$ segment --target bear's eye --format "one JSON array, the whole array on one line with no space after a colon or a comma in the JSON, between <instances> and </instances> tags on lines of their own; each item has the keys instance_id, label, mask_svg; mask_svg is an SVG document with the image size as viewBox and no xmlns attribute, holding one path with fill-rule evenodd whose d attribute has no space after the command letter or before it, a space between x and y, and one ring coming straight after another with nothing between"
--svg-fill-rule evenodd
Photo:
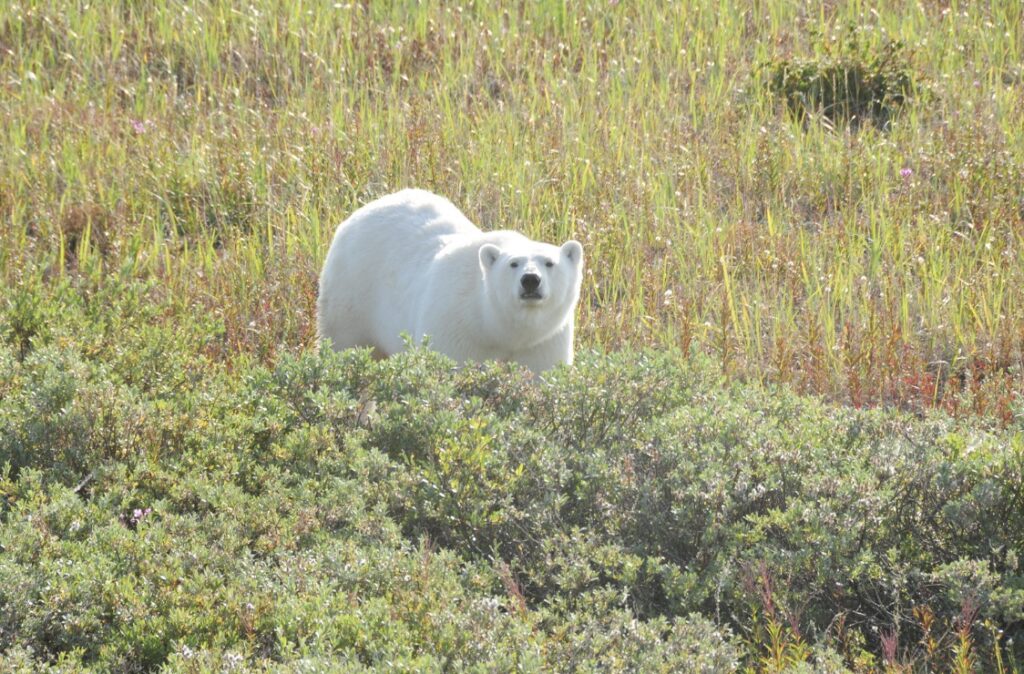
<instances>
[{"instance_id":1,"label":"bear's eye","mask_svg":"<svg viewBox=\"0 0 1024 674\"><path fill-rule=\"evenodd\" d=\"M518 268L519 264L518 262L513 262L510 264L511 268Z\"/></svg>"},{"instance_id":2,"label":"bear's eye","mask_svg":"<svg viewBox=\"0 0 1024 674\"><path fill-rule=\"evenodd\" d=\"M545 262L545 266L548 268L552 268L554 266L554 262L550 260L549 260Z\"/></svg>"}]
</instances>

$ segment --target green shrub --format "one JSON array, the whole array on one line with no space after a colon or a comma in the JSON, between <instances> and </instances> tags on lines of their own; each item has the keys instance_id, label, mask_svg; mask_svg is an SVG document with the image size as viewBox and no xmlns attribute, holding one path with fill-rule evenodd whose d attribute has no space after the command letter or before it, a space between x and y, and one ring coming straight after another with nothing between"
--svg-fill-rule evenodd
<instances>
[{"instance_id":1,"label":"green shrub","mask_svg":"<svg viewBox=\"0 0 1024 674\"><path fill-rule=\"evenodd\" d=\"M841 38L824 42L820 55L808 58L800 57L778 58L762 65L768 91L783 101L787 110L802 121L810 115L820 115L832 124L848 123L855 127L867 122L885 128L897 112L911 98L918 87L903 44L899 42L886 40L877 46L869 44L857 29L849 28Z\"/></svg>"},{"instance_id":2,"label":"green shrub","mask_svg":"<svg viewBox=\"0 0 1024 674\"><path fill-rule=\"evenodd\" d=\"M284 353L274 366L203 367L200 356L184 375L168 367L196 356L196 344L149 326L133 338L165 346L135 359L62 333L18 359L17 345L0 346L0 476L0 649L9 667L78 666L125 670L209 671L243 664L251 669L331 662L353 669L435 670L720 671L740 667L834 671L878 666L893 648L901 661L942 669L969 655L977 664L1019 658L1024 588L1018 558L1024 543L1024 441L1017 430L990 431L938 415L921 420L884 410L858 411L755 385L726 384L705 361L667 352L582 353L576 366L532 378L516 366L492 364L457 369L439 355L419 349L379 363L365 351ZM84 309L67 303L68 323L89 322Z\"/></svg>"}]
</instances>

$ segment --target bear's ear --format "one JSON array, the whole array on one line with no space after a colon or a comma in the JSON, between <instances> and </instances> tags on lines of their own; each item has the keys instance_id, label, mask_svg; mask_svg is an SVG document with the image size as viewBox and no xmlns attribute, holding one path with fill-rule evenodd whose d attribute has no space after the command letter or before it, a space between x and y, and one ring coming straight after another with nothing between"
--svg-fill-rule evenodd
<instances>
[{"instance_id":1,"label":"bear's ear","mask_svg":"<svg viewBox=\"0 0 1024 674\"><path fill-rule=\"evenodd\" d=\"M564 243L561 247L561 254L577 265L582 262L583 252L582 245L577 241L571 240Z\"/></svg>"},{"instance_id":2,"label":"bear's ear","mask_svg":"<svg viewBox=\"0 0 1024 674\"><path fill-rule=\"evenodd\" d=\"M479 259L481 267L484 271L489 270L497 261L501 255L501 251L497 246L488 243L481 246L479 250Z\"/></svg>"}]
</instances>

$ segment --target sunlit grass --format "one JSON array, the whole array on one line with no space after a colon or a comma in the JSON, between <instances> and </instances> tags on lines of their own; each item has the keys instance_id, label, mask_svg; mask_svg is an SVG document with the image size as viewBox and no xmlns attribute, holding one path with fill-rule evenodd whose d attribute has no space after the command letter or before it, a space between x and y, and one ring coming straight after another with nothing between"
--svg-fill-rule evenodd
<instances>
[{"instance_id":1,"label":"sunlit grass","mask_svg":"<svg viewBox=\"0 0 1024 674\"><path fill-rule=\"evenodd\" d=\"M694 2L680 3L523 3L518 5L386 3L16 3L0 7L0 273L8 288L32 279L120 274L149 279L180 308L167 321L187 321L197 310L215 315L225 328L215 355L225 360L305 348L313 342L316 275L334 227L359 204L399 187L416 185L447 195L484 227L507 227L556 242L574 235L586 245L589 269L578 319L579 348L673 344L714 354L730 376L789 383L854 404L938 405L1008 419L1022 383L1024 200L1024 12L1019 3L876 3ZM900 39L922 91L885 130L792 120L768 94L758 68L775 57L812 57L852 26L869 46Z\"/></svg>"}]
</instances>

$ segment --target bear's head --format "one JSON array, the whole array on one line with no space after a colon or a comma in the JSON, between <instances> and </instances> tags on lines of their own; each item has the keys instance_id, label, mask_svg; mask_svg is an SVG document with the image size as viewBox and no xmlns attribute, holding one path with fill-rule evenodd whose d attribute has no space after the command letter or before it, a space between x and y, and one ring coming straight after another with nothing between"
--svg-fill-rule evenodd
<instances>
[{"instance_id":1,"label":"bear's head","mask_svg":"<svg viewBox=\"0 0 1024 674\"><path fill-rule=\"evenodd\" d=\"M492 243L483 244L479 250L479 261L484 276L490 306L509 318L509 323L520 329L534 333L537 340L544 339L562 326L571 315L579 298L583 263L583 247L578 241L571 240L559 246L527 240L522 242L510 242L500 247Z\"/></svg>"}]
</instances>

